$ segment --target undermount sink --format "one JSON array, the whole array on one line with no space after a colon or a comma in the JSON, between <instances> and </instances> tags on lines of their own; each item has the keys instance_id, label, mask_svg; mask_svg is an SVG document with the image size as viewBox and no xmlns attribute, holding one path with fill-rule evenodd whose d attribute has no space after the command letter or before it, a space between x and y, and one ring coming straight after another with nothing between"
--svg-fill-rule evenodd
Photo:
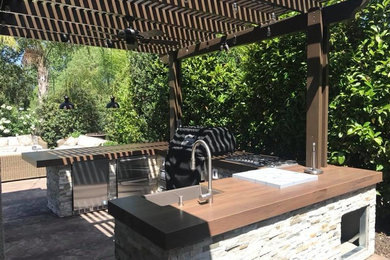
<instances>
[{"instance_id":1,"label":"undermount sink","mask_svg":"<svg viewBox=\"0 0 390 260\"><path fill-rule=\"evenodd\" d=\"M153 194L144 195L143 197L147 200L156 204L160 206L165 206L173 204L178 204L179 202L179 197L183 195L183 201L187 201L189 200L196 199L200 196L199 186L201 186L202 191L203 193L207 192L207 187L206 187L202 185L194 185L194 186L185 187ZM223 192L218 190L213 189L213 195L218 194Z\"/></svg>"}]
</instances>

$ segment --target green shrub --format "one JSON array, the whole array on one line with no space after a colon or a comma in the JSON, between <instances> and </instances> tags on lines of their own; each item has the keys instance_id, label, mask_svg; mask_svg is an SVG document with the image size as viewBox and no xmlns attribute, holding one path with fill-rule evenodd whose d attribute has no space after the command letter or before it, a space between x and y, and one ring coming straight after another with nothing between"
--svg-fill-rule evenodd
<instances>
[{"instance_id":1,"label":"green shrub","mask_svg":"<svg viewBox=\"0 0 390 260\"><path fill-rule=\"evenodd\" d=\"M358 13L356 20L336 26L332 28L332 49L330 59L330 88L331 94L329 112L329 141L330 163L383 171L384 181L378 185L379 196L377 205L379 210L388 211L384 214L390 215L390 96L390 13L390 0L373 0L362 12Z\"/></svg>"},{"instance_id":2,"label":"green shrub","mask_svg":"<svg viewBox=\"0 0 390 260\"><path fill-rule=\"evenodd\" d=\"M103 142L103 146L114 146L120 144L114 141L108 141L104 143Z\"/></svg>"},{"instance_id":3,"label":"green shrub","mask_svg":"<svg viewBox=\"0 0 390 260\"><path fill-rule=\"evenodd\" d=\"M79 133L84 134L90 132L97 132L101 131L102 127L101 113L92 96L91 96L81 88L74 88L69 96L71 102L75 104L75 109L69 110L63 110L59 109L59 105L63 102L62 96L63 98L64 93L50 96L44 101L42 106L38 108L38 112L41 117L39 127L39 132L42 138L48 143L49 147L55 147L57 140L68 137L73 133Z\"/></svg>"},{"instance_id":4,"label":"green shrub","mask_svg":"<svg viewBox=\"0 0 390 260\"><path fill-rule=\"evenodd\" d=\"M105 120L104 133L106 133L107 139L120 144L126 144L140 142L144 142L144 135L141 129L144 122L140 120L138 116L135 112L131 107L131 104L127 103L121 102L121 108L117 109L108 109L104 112L105 116Z\"/></svg>"},{"instance_id":5,"label":"green shrub","mask_svg":"<svg viewBox=\"0 0 390 260\"><path fill-rule=\"evenodd\" d=\"M23 108L17 108L13 106L3 104L0 107L0 136L12 136L26 134L34 134L36 129L37 121L35 113L29 109L25 111Z\"/></svg>"}]
</instances>

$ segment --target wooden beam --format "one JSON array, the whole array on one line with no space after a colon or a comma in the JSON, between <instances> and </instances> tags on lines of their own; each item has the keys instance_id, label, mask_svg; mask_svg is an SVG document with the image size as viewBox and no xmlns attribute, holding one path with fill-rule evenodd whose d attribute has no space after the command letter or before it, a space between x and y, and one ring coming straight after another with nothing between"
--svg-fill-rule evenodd
<instances>
[{"instance_id":1,"label":"wooden beam","mask_svg":"<svg viewBox=\"0 0 390 260\"><path fill-rule=\"evenodd\" d=\"M256 27L228 35L224 37L218 38L203 42L178 50L177 58L182 59L205 54L220 50L220 45L225 42L227 42L231 48L232 47L248 44L279 36L297 32L307 30L307 12L296 16L278 21L269 25L265 25L261 27ZM349 0L340 3L322 8L323 25L328 26L334 23L353 18L356 12L366 4L368 0ZM270 27L271 31L271 37L267 36L267 27ZM165 61L168 61L168 56L161 58Z\"/></svg>"},{"instance_id":2,"label":"wooden beam","mask_svg":"<svg viewBox=\"0 0 390 260\"><path fill-rule=\"evenodd\" d=\"M298 0L294 1L284 0L254 0L257 2L270 5L272 9L272 5L276 8L282 8L295 11L302 12L307 12L309 9L319 7L320 5L318 2L310 0L306 1L307 0Z\"/></svg>"},{"instance_id":3,"label":"wooden beam","mask_svg":"<svg viewBox=\"0 0 390 260\"><path fill-rule=\"evenodd\" d=\"M267 26L260 27L260 26L251 28L240 32L219 38L214 39L194 45L190 46L187 48L183 48L178 51L178 59L183 59L208 53L220 50L221 43L227 42L230 47L234 47L248 44L283 35L299 31L306 29L306 20L307 14L302 14L293 17L278 21ZM271 36L267 36L268 26L271 30Z\"/></svg>"},{"instance_id":4,"label":"wooden beam","mask_svg":"<svg viewBox=\"0 0 390 260\"><path fill-rule=\"evenodd\" d=\"M321 9L308 13L307 48L307 85L306 104L307 108L306 113L306 166L319 168L327 163L323 161L327 159L324 146L327 146L326 140L327 132L327 114L328 98L323 96L327 94L327 85L323 90L322 85L327 79L322 78L328 74L324 74L324 70L327 65L327 52L323 50L323 47L329 45L324 43L328 38L324 38L324 28ZM315 144L316 154L315 159L315 165L313 165L313 144Z\"/></svg>"},{"instance_id":5,"label":"wooden beam","mask_svg":"<svg viewBox=\"0 0 390 260\"><path fill-rule=\"evenodd\" d=\"M170 139L172 139L174 135L175 131L178 126L178 120L181 120L182 116L182 103L181 80L181 67L180 61L176 57L176 53L169 53L169 86L170 90L169 103L170 117L169 121L170 129Z\"/></svg>"},{"instance_id":6,"label":"wooden beam","mask_svg":"<svg viewBox=\"0 0 390 260\"><path fill-rule=\"evenodd\" d=\"M321 86L322 96L322 125L323 131L321 140L322 144L321 157L321 167L327 167L328 137L328 118L329 96L329 57L328 59L329 51L329 44L330 32L328 26L323 26L322 50L322 82Z\"/></svg>"}]
</instances>

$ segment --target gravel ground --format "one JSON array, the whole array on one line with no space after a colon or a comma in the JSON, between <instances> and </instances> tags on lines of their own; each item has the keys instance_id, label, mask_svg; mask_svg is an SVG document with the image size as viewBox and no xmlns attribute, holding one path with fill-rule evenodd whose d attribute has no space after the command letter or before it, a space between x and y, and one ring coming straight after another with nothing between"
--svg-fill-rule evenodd
<instances>
[{"instance_id":1,"label":"gravel ground","mask_svg":"<svg viewBox=\"0 0 390 260\"><path fill-rule=\"evenodd\" d=\"M390 235L382 232L378 232L376 233L375 242L375 253L381 256L385 257L390 258Z\"/></svg>"}]
</instances>

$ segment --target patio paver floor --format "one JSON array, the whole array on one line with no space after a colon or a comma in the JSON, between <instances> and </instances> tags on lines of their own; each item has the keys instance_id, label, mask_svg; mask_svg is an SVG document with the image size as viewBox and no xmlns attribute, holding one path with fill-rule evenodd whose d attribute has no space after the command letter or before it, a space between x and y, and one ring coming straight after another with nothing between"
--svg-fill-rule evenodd
<instances>
[{"instance_id":1,"label":"patio paver floor","mask_svg":"<svg viewBox=\"0 0 390 260\"><path fill-rule=\"evenodd\" d=\"M2 198L6 259L114 259L114 245L113 238L114 220L106 211L102 211L64 218L60 218L51 213L46 206L46 178L37 179L5 183L2 184Z\"/></svg>"}]
</instances>

